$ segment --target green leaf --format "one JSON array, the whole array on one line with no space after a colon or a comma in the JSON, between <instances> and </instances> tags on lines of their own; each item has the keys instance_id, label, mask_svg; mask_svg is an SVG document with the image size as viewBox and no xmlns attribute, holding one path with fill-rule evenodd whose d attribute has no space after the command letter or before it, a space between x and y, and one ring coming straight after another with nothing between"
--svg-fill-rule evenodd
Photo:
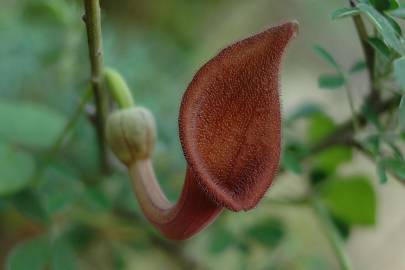
<instances>
[{"instance_id":1,"label":"green leaf","mask_svg":"<svg viewBox=\"0 0 405 270\"><path fill-rule=\"evenodd\" d=\"M30 23L38 23L56 25L60 25L59 27L66 23L67 23L68 16L67 12L69 11L69 6L62 1L45 1L36 1L32 3L28 3L24 6L23 13L23 17Z\"/></svg>"},{"instance_id":2,"label":"green leaf","mask_svg":"<svg viewBox=\"0 0 405 270\"><path fill-rule=\"evenodd\" d=\"M319 76L318 84L320 88L325 89L335 89L339 88L343 86L345 82L345 80L343 76L339 74L331 75L324 75L326 74Z\"/></svg>"},{"instance_id":3,"label":"green leaf","mask_svg":"<svg viewBox=\"0 0 405 270\"><path fill-rule=\"evenodd\" d=\"M400 179L405 180L405 161L403 160L389 158L381 161L385 167L386 169L391 171L400 178Z\"/></svg>"},{"instance_id":4,"label":"green leaf","mask_svg":"<svg viewBox=\"0 0 405 270\"><path fill-rule=\"evenodd\" d=\"M402 150L396 145L395 141L391 140L390 140L387 138L385 138L385 141L388 147L392 150L393 154L393 158L403 160L404 158L402 152Z\"/></svg>"},{"instance_id":5,"label":"green leaf","mask_svg":"<svg viewBox=\"0 0 405 270\"><path fill-rule=\"evenodd\" d=\"M208 251L213 254L217 254L222 252L233 245L235 243L235 239L233 235L227 230L221 227L219 228L221 229L217 229L213 235L209 246Z\"/></svg>"},{"instance_id":6,"label":"green leaf","mask_svg":"<svg viewBox=\"0 0 405 270\"><path fill-rule=\"evenodd\" d=\"M348 7L350 8L345 7L344 8L340 8L336 10L332 13L332 19L337 19L344 18L350 16L358 15L359 14L359 10L357 8L353 7Z\"/></svg>"},{"instance_id":7,"label":"green leaf","mask_svg":"<svg viewBox=\"0 0 405 270\"><path fill-rule=\"evenodd\" d=\"M361 3L356 6L365 14L366 14L371 21L375 26L378 31L382 36L385 43L399 54L404 56L405 52L404 47L397 35L395 30L390 23L384 16L371 6L363 3Z\"/></svg>"},{"instance_id":8,"label":"green leaf","mask_svg":"<svg viewBox=\"0 0 405 270\"><path fill-rule=\"evenodd\" d=\"M324 114L318 114L311 117L309 125L309 132L308 136L311 143L315 143L322 139L334 131L336 126L334 122L331 118Z\"/></svg>"},{"instance_id":9,"label":"green leaf","mask_svg":"<svg viewBox=\"0 0 405 270\"><path fill-rule=\"evenodd\" d=\"M30 184L31 176L33 175L35 166L33 157L30 155L6 145L0 142L0 196L15 193L25 188Z\"/></svg>"},{"instance_id":10,"label":"green leaf","mask_svg":"<svg viewBox=\"0 0 405 270\"><path fill-rule=\"evenodd\" d=\"M341 68L337 62L331 54L325 49L318 45L315 45L314 48L315 52L322 58L327 62L330 64L340 73Z\"/></svg>"},{"instance_id":11,"label":"green leaf","mask_svg":"<svg viewBox=\"0 0 405 270\"><path fill-rule=\"evenodd\" d=\"M302 167L300 163L300 161L296 154L291 151L284 151L282 157L282 165L284 168L297 174L300 174L302 171Z\"/></svg>"},{"instance_id":12,"label":"green leaf","mask_svg":"<svg viewBox=\"0 0 405 270\"><path fill-rule=\"evenodd\" d=\"M401 129L405 131L405 94L403 95L402 96L399 108L399 120Z\"/></svg>"},{"instance_id":13,"label":"green leaf","mask_svg":"<svg viewBox=\"0 0 405 270\"><path fill-rule=\"evenodd\" d=\"M17 210L21 212L21 213L29 218L32 218L43 223L48 223L49 219L48 215L41 199L37 194L30 190L25 190L13 196L13 203Z\"/></svg>"},{"instance_id":14,"label":"green leaf","mask_svg":"<svg viewBox=\"0 0 405 270\"><path fill-rule=\"evenodd\" d=\"M397 9L389 12L389 14L390 14L395 17L405 20L405 8L399 8Z\"/></svg>"},{"instance_id":15,"label":"green leaf","mask_svg":"<svg viewBox=\"0 0 405 270\"><path fill-rule=\"evenodd\" d=\"M402 30L400 25L389 15L384 14L384 16L389 22L399 37L402 36Z\"/></svg>"},{"instance_id":16,"label":"green leaf","mask_svg":"<svg viewBox=\"0 0 405 270\"><path fill-rule=\"evenodd\" d=\"M269 218L257 223L248 229L245 236L249 239L259 243L267 247L274 248L278 246L283 238L285 234L285 230L284 225L279 219L275 218Z\"/></svg>"},{"instance_id":17,"label":"green leaf","mask_svg":"<svg viewBox=\"0 0 405 270\"><path fill-rule=\"evenodd\" d=\"M50 254L49 239L45 236L41 236L29 240L15 246L7 258L6 267L7 270L28 270L26 269L35 270L41 270L46 269L49 260Z\"/></svg>"},{"instance_id":18,"label":"green leaf","mask_svg":"<svg viewBox=\"0 0 405 270\"><path fill-rule=\"evenodd\" d=\"M0 211L2 211L5 207L6 209L7 203L7 202L0 197Z\"/></svg>"},{"instance_id":19,"label":"green leaf","mask_svg":"<svg viewBox=\"0 0 405 270\"><path fill-rule=\"evenodd\" d=\"M325 173L330 174L334 173L339 166L344 163L352 160L352 150L350 147L340 146L334 146L319 153L313 157L313 161L314 167L325 172Z\"/></svg>"},{"instance_id":20,"label":"green leaf","mask_svg":"<svg viewBox=\"0 0 405 270\"><path fill-rule=\"evenodd\" d=\"M73 249L69 242L65 239L63 238L59 238L52 243L51 265L52 265L51 269L54 270L73 270L78 269L77 264L77 259Z\"/></svg>"},{"instance_id":21,"label":"green leaf","mask_svg":"<svg viewBox=\"0 0 405 270\"><path fill-rule=\"evenodd\" d=\"M296 120L301 118L305 118L311 116L315 114L322 113L323 110L319 104L311 103L306 103L299 106L288 116L286 121L287 125L290 124Z\"/></svg>"},{"instance_id":22,"label":"green leaf","mask_svg":"<svg viewBox=\"0 0 405 270\"><path fill-rule=\"evenodd\" d=\"M378 163L376 167L377 174L379 178L380 183L382 184L386 183L388 179L386 174L386 170L384 165L383 162L378 162Z\"/></svg>"},{"instance_id":23,"label":"green leaf","mask_svg":"<svg viewBox=\"0 0 405 270\"><path fill-rule=\"evenodd\" d=\"M376 113L374 108L368 103L365 103L361 108L361 110L367 120L373 124L378 130L381 130L382 128L379 118L378 114Z\"/></svg>"},{"instance_id":24,"label":"green leaf","mask_svg":"<svg viewBox=\"0 0 405 270\"><path fill-rule=\"evenodd\" d=\"M70 206L82 197L83 191L84 193L82 182L78 180L79 176L74 175L69 171L65 168L61 168L58 164L50 164L50 165L43 176L38 187L38 191L44 203L45 207L47 211L50 215L56 212L61 211L65 209ZM64 192L60 192L61 189Z\"/></svg>"},{"instance_id":25,"label":"green leaf","mask_svg":"<svg viewBox=\"0 0 405 270\"><path fill-rule=\"evenodd\" d=\"M363 142L362 142L366 149L368 149L374 156L378 156L380 153L380 139L379 135L369 135L369 136L365 138Z\"/></svg>"},{"instance_id":26,"label":"green leaf","mask_svg":"<svg viewBox=\"0 0 405 270\"><path fill-rule=\"evenodd\" d=\"M374 49L376 51L386 58L384 59L389 59L391 56L390 50L381 39L374 37L370 37L369 39L368 37L368 42Z\"/></svg>"},{"instance_id":27,"label":"green leaf","mask_svg":"<svg viewBox=\"0 0 405 270\"><path fill-rule=\"evenodd\" d=\"M372 5L378 10L380 11L391 10L397 9L399 6L399 4L397 0L369 0Z\"/></svg>"},{"instance_id":28,"label":"green leaf","mask_svg":"<svg viewBox=\"0 0 405 270\"><path fill-rule=\"evenodd\" d=\"M87 206L94 211L106 211L112 208L112 201L102 189L100 186L94 186L86 189L84 200Z\"/></svg>"},{"instance_id":29,"label":"green leaf","mask_svg":"<svg viewBox=\"0 0 405 270\"><path fill-rule=\"evenodd\" d=\"M351 226L345 222L333 215L328 212L328 213L330 217L331 221L335 227L338 233L339 233L343 240L347 240L350 236L351 232Z\"/></svg>"},{"instance_id":30,"label":"green leaf","mask_svg":"<svg viewBox=\"0 0 405 270\"><path fill-rule=\"evenodd\" d=\"M358 176L353 177L345 178L335 178L325 182L320 191L321 196L331 213L342 220L349 224L353 224L370 225L375 224L376 216L376 193L366 177Z\"/></svg>"},{"instance_id":31,"label":"green leaf","mask_svg":"<svg viewBox=\"0 0 405 270\"><path fill-rule=\"evenodd\" d=\"M0 138L2 137L7 141L13 142L19 144L30 147L48 147L53 144L59 134L62 130L66 119L54 111L42 105L28 102L21 102L0 100L0 121L2 124L0 127Z\"/></svg>"},{"instance_id":32,"label":"green leaf","mask_svg":"<svg viewBox=\"0 0 405 270\"><path fill-rule=\"evenodd\" d=\"M124 270L128 269L127 265L125 252L125 248L124 248L120 246L116 246L118 247L113 247L112 253L113 269L116 270Z\"/></svg>"},{"instance_id":33,"label":"green leaf","mask_svg":"<svg viewBox=\"0 0 405 270\"><path fill-rule=\"evenodd\" d=\"M77 269L77 260L72 247L66 239L62 238L58 238L51 241L47 235L43 235L24 242L16 246L11 252L7 259L7 270L41 270L45 269L60 270L73 270Z\"/></svg>"},{"instance_id":34,"label":"green leaf","mask_svg":"<svg viewBox=\"0 0 405 270\"><path fill-rule=\"evenodd\" d=\"M301 143L292 141L293 142L288 142L283 149L284 149L282 156L282 165L284 168L297 174L300 174L302 171L302 167L300 161L300 159L308 153L308 149L306 145L302 144Z\"/></svg>"},{"instance_id":35,"label":"green leaf","mask_svg":"<svg viewBox=\"0 0 405 270\"><path fill-rule=\"evenodd\" d=\"M83 249L91 248L91 244L99 237L98 233L92 228L87 225L83 224L79 222L80 223L72 223L68 231L66 231L66 236L69 240L72 245L73 248L77 250L81 249L85 248Z\"/></svg>"},{"instance_id":36,"label":"green leaf","mask_svg":"<svg viewBox=\"0 0 405 270\"><path fill-rule=\"evenodd\" d=\"M319 185L325 181L329 176L329 174L323 170L315 167L316 168L311 169L310 173L309 174L309 178L311 185L312 186L314 187Z\"/></svg>"},{"instance_id":37,"label":"green leaf","mask_svg":"<svg viewBox=\"0 0 405 270\"><path fill-rule=\"evenodd\" d=\"M365 61L364 60L360 60L358 61L350 68L349 73L354 74L364 70L367 68L367 65Z\"/></svg>"},{"instance_id":38,"label":"green leaf","mask_svg":"<svg viewBox=\"0 0 405 270\"><path fill-rule=\"evenodd\" d=\"M394 64L394 72L396 79L400 85L402 89L403 93L405 93L405 57L402 57L394 61L393 66Z\"/></svg>"}]
</instances>

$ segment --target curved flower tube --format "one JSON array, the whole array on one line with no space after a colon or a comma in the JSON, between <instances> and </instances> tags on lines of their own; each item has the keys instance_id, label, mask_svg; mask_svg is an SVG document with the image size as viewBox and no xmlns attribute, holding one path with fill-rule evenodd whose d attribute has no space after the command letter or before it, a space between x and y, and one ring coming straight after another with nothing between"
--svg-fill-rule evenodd
<instances>
[{"instance_id":1,"label":"curved flower tube","mask_svg":"<svg viewBox=\"0 0 405 270\"><path fill-rule=\"evenodd\" d=\"M197 233L211 223L220 212L222 211L223 207L214 202L204 190L199 186L198 181L190 168L187 168L184 185L178 202L174 205L168 201L156 180L150 160L143 160L133 163L129 168L130 174L133 181L134 190L137 198L146 217L153 224L168 238L178 240L186 239Z\"/></svg>"},{"instance_id":2,"label":"curved flower tube","mask_svg":"<svg viewBox=\"0 0 405 270\"><path fill-rule=\"evenodd\" d=\"M166 237L176 240L184 240L194 235L214 220L224 207L233 211L249 210L255 207L270 186L275 176L279 165L281 142L281 121L278 84L279 71L283 53L288 43L297 33L298 23L294 21L285 23L238 42L223 50L198 71L185 93L181 105L179 120L180 139L188 166L181 195L176 205L169 202L156 179L150 159L155 135L153 118L149 112L142 108L134 107L115 112L109 119L107 125L107 138L114 152L127 166L133 182L134 191L146 218L160 230Z\"/></svg>"}]
</instances>

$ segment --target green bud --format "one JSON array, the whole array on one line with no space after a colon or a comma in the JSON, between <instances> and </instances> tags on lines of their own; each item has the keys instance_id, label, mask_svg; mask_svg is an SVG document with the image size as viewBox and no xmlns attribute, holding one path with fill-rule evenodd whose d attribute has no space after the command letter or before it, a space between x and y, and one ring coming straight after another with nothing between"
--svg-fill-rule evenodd
<instances>
[{"instance_id":1,"label":"green bud","mask_svg":"<svg viewBox=\"0 0 405 270\"><path fill-rule=\"evenodd\" d=\"M122 108L126 108L133 107L134 103L132 95L128 85L125 80L121 75L120 73L113 69L109 68L105 68L104 73L105 79L107 83L108 89L115 102L117 102L121 109Z\"/></svg>"},{"instance_id":2,"label":"green bud","mask_svg":"<svg viewBox=\"0 0 405 270\"><path fill-rule=\"evenodd\" d=\"M133 107L131 108L121 109L111 114L107 119L106 134L107 141L115 155L124 163L128 165L137 160L142 160L150 158L152 154L156 138L156 131L155 122L152 114L147 109L140 107Z\"/></svg>"}]
</instances>

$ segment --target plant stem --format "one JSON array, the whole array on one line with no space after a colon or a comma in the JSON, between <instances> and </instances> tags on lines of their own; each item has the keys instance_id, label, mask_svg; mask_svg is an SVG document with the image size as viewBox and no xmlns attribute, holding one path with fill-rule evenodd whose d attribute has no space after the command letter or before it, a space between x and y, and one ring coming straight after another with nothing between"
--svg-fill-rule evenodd
<instances>
[{"instance_id":1,"label":"plant stem","mask_svg":"<svg viewBox=\"0 0 405 270\"><path fill-rule=\"evenodd\" d=\"M346 81L345 86L345 90L351 111L352 116L353 128L354 132L356 133L360 130L360 126L355 110L353 98L352 93L352 89L346 75L343 75L346 77L345 80Z\"/></svg>"},{"instance_id":2,"label":"plant stem","mask_svg":"<svg viewBox=\"0 0 405 270\"><path fill-rule=\"evenodd\" d=\"M303 158L308 157L327 149L332 146L341 145L345 145L350 144L353 140L354 131L352 123L352 119L350 118L338 126L334 132L311 147L308 154ZM378 115L385 113L393 108L397 107L400 101L400 96L395 96L385 101L379 102L374 108L375 113ZM356 115L360 128L364 127L367 123L367 119L363 112Z\"/></svg>"},{"instance_id":3,"label":"plant stem","mask_svg":"<svg viewBox=\"0 0 405 270\"><path fill-rule=\"evenodd\" d=\"M318 217L329 241L336 255L336 259L338 260L341 270L352 270L351 264L348 256L344 248L344 244L335 226L332 222L326 210L320 201L316 198L314 198L313 203L313 207L314 211Z\"/></svg>"},{"instance_id":4,"label":"plant stem","mask_svg":"<svg viewBox=\"0 0 405 270\"><path fill-rule=\"evenodd\" d=\"M355 25L356 30L360 40L364 55L370 80L371 88L371 93L369 97L369 100L372 106L373 105L380 100L380 96L375 84L375 53L373 48L368 42L368 35L367 30L365 24L360 15L353 16L353 21ZM356 7L356 2L353 0L349 0L351 7Z\"/></svg>"},{"instance_id":5,"label":"plant stem","mask_svg":"<svg viewBox=\"0 0 405 270\"><path fill-rule=\"evenodd\" d=\"M304 197L296 198L284 198L280 199L278 198L268 197L264 200L268 203L273 205L286 206L292 206L296 207L301 206L307 206L309 202L310 202L308 198Z\"/></svg>"},{"instance_id":6,"label":"plant stem","mask_svg":"<svg viewBox=\"0 0 405 270\"><path fill-rule=\"evenodd\" d=\"M377 163L378 163L378 161L371 152L367 150L364 146L359 143L355 141L353 141L352 145L361 153L371 161ZM400 184L405 185L405 181L399 177L391 170L387 169L386 171L395 179L400 183Z\"/></svg>"},{"instance_id":7,"label":"plant stem","mask_svg":"<svg viewBox=\"0 0 405 270\"><path fill-rule=\"evenodd\" d=\"M103 70L103 55L102 40L101 23L100 6L98 0L84 0L85 14L84 19L86 23L88 42L89 54L91 66L91 83L95 101L96 111L96 128L99 152L101 171L105 172L108 168L105 141L105 121L107 113L108 101L106 93L102 90Z\"/></svg>"},{"instance_id":8,"label":"plant stem","mask_svg":"<svg viewBox=\"0 0 405 270\"><path fill-rule=\"evenodd\" d=\"M59 151L69 135L77 123L81 114L83 113L85 106L92 95L91 88L88 88L84 94L81 98L79 103L77 107L68 121L60 133L56 140L47 153L43 161L36 171L33 177L32 177L34 185L38 183L42 176L44 172L53 158Z\"/></svg>"},{"instance_id":9,"label":"plant stem","mask_svg":"<svg viewBox=\"0 0 405 270\"><path fill-rule=\"evenodd\" d=\"M301 162L321 152L334 146L341 145L351 145L353 141L354 133L354 129L353 125L352 116L336 128L334 132L329 135L315 144L311 146L307 153L300 160ZM380 115L392 109L397 107L401 99L401 96L394 96L389 99L385 101L379 101L376 105L374 109L376 114ZM359 113L355 115L358 122L359 128L365 127L367 123L367 119L364 113ZM286 171L282 166L279 170L279 175Z\"/></svg>"}]
</instances>

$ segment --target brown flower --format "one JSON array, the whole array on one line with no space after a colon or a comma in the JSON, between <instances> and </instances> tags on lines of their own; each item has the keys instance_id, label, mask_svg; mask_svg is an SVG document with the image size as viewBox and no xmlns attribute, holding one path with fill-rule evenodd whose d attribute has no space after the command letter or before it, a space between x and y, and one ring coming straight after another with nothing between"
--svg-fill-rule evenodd
<instances>
[{"instance_id":1,"label":"brown flower","mask_svg":"<svg viewBox=\"0 0 405 270\"><path fill-rule=\"evenodd\" d=\"M238 42L226 48L202 67L197 73L183 96L179 118L180 138L188 166L183 189L179 201L173 205L167 200L157 181L149 158L141 160L137 159L126 162L133 180L134 190L146 217L168 238L179 240L188 238L200 231L218 215L224 207L233 211L248 210L256 206L271 184L277 172L280 157L281 123L279 96L279 71L283 53L288 43L297 33L298 23L288 22Z\"/></svg>"}]
</instances>

